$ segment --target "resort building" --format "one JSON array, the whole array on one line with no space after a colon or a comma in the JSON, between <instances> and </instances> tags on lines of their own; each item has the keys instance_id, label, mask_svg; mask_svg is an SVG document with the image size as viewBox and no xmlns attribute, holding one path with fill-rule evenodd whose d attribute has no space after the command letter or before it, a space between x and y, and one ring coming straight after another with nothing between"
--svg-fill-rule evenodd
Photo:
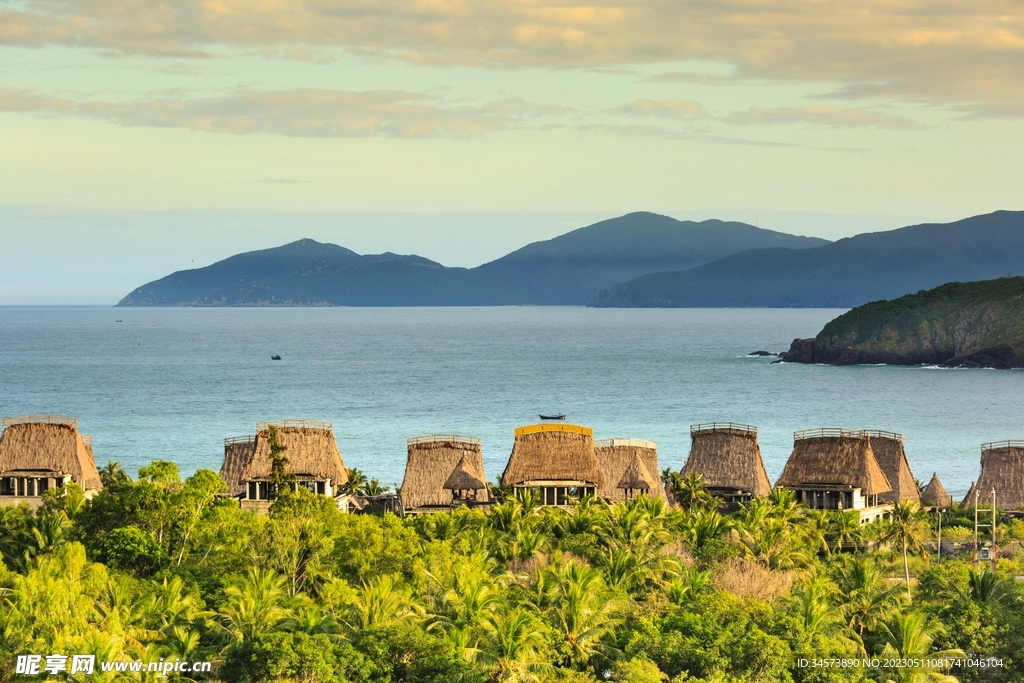
<instances>
[{"instance_id":1,"label":"resort building","mask_svg":"<svg viewBox=\"0 0 1024 683\"><path fill-rule=\"evenodd\" d=\"M737 423L728 422L692 425L690 429L691 445L689 456L681 471L681 476L700 475L711 493L721 498L724 503L734 505L749 502L752 498L769 496L771 492L771 484L764 466L758 443L758 427Z\"/></svg>"},{"instance_id":2,"label":"resort building","mask_svg":"<svg viewBox=\"0 0 1024 683\"><path fill-rule=\"evenodd\" d=\"M973 485L962 503L966 506L973 506L975 502L975 491L978 492L981 505L991 505L992 490L995 489L995 503L997 508L1006 511L1024 511L1024 441L1017 440L983 444L981 448L981 474Z\"/></svg>"},{"instance_id":3,"label":"resort building","mask_svg":"<svg viewBox=\"0 0 1024 683\"><path fill-rule=\"evenodd\" d=\"M795 491L797 501L813 509L840 510L859 510L861 525L887 516L892 505L880 500L880 495L892 490L887 478L879 466L872 450L870 435L864 431L835 428L824 428L794 433L794 448L781 476L776 482L776 488L786 488Z\"/></svg>"},{"instance_id":4,"label":"resort building","mask_svg":"<svg viewBox=\"0 0 1024 683\"><path fill-rule=\"evenodd\" d=\"M920 496L916 482L909 466L904 447L904 438L902 434L892 432L876 430L865 430L871 440L871 448L876 460L886 477L892 489L889 493L879 494L879 500L885 502L892 502L899 501L920 503Z\"/></svg>"},{"instance_id":5,"label":"resort building","mask_svg":"<svg viewBox=\"0 0 1024 683\"><path fill-rule=\"evenodd\" d=\"M598 489L597 496L605 499L613 503L628 500L640 494L666 499L666 493L660 478L658 462L657 446L655 442L628 438L613 438L594 442L596 455L604 476L605 486Z\"/></svg>"},{"instance_id":6,"label":"resort building","mask_svg":"<svg viewBox=\"0 0 1024 683\"><path fill-rule=\"evenodd\" d=\"M923 491L920 496L921 504L926 507L937 508L949 508L953 505L951 497L947 492L938 477L934 472L932 477Z\"/></svg>"},{"instance_id":7,"label":"resort building","mask_svg":"<svg viewBox=\"0 0 1024 683\"><path fill-rule=\"evenodd\" d=\"M267 512L277 493L272 478L270 428L275 427L279 445L284 448L281 454L286 461L285 472L289 477L292 490L302 487L313 493L333 498L339 510L346 511L356 503L354 497L343 489L349 478L333 435L333 428L330 423L304 420L282 420L271 422L258 423L251 448L251 456L243 468L240 477L242 509ZM235 463L228 464L229 446L236 445L225 443L225 462L222 473L231 471ZM240 446L237 450L231 449L232 458L247 450ZM233 483L225 478L230 488ZM238 444L246 443L239 439Z\"/></svg>"},{"instance_id":8,"label":"resort building","mask_svg":"<svg viewBox=\"0 0 1024 683\"><path fill-rule=\"evenodd\" d=\"M502 487L518 490L526 489L538 492L542 505L565 506L585 496L593 496L608 485L596 455L591 428L569 424L543 423L517 428L511 456L501 479Z\"/></svg>"},{"instance_id":9,"label":"resort building","mask_svg":"<svg viewBox=\"0 0 1024 683\"><path fill-rule=\"evenodd\" d=\"M26 416L3 419L0 437L0 505L18 505L25 502L32 509L39 508L45 491L73 482L82 488L88 498L103 488L94 460L91 437L79 433L77 419L57 416Z\"/></svg>"},{"instance_id":10,"label":"resort building","mask_svg":"<svg viewBox=\"0 0 1024 683\"><path fill-rule=\"evenodd\" d=\"M254 455L256 438L255 434L245 436L229 437L224 440L224 460L219 474L222 480L227 484L228 490L227 495L231 497L244 497L246 486L242 478L242 472Z\"/></svg>"},{"instance_id":11,"label":"resort building","mask_svg":"<svg viewBox=\"0 0 1024 683\"><path fill-rule=\"evenodd\" d=\"M404 514L418 514L436 512L447 512L459 505L483 507L493 503L483 466L481 442L479 438L455 435L432 434L407 439L407 462L400 494Z\"/></svg>"}]
</instances>

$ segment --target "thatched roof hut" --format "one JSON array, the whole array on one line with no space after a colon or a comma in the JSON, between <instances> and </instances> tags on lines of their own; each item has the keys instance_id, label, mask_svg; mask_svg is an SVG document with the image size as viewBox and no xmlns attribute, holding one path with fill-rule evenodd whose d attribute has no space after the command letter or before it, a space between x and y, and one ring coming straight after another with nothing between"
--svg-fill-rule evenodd
<instances>
[{"instance_id":1,"label":"thatched roof hut","mask_svg":"<svg viewBox=\"0 0 1024 683\"><path fill-rule=\"evenodd\" d=\"M53 479L60 477L54 475L67 475L86 492L102 489L102 483L93 457L91 437L79 433L77 419L57 416L24 416L3 419L0 437L0 477L11 477L24 476Z\"/></svg>"},{"instance_id":2,"label":"thatched roof hut","mask_svg":"<svg viewBox=\"0 0 1024 683\"><path fill-rule=\"evenodd\" d=\"M728 495L740 495L746 497L764 497L770 495L771 487L758 444L758 428L750 425L729 422L692 425L690 429L691 441L690 454L680 473L684 476L698 474L712 492Z\"/></svg>"},{"instance_id":3,"label":"thatched roof hut","mask_svg":"<svg viewBox=\"0 0 1024 683\"><path fill-rule=\"evenodd\" d=\"M983 503L991 498L991 491L995 489L997 508L1009 511L1024 510L1024 441L1004 441L984 444L981 448L981 474L972 489L979 491ZM973 491L969 493L963 504L973 505Z\"/></svg>"},{"instance_id":4,"label":"thatched roof hut","mask_svg":"<svg viewBox=\"0 0 1024 683\"><path fill-rule=\"evenodd\" d=\"M597 490L597 495L612 502L627 500L627 490L645 490L647 495L666 498L666 493L660 478L660 473L656 443L651 441L623 438L615 438L595 441L595 452L605 477L605 486ZM631 486L624 486L624 484L638 484ZM641 487L640 482L646 482Z\"/></svg>"},{"instance_id":5,"label":"thatched roof hut","mask_svg":"<svg viewBox=\"0 0 1024 683\"><path fill-rule=\"evenodd\" d=\"M270 479L272 463L270 455L270 426L276 427L279 444L286 448L282 455L288 460L286 472L301 479L330 480L332 487L342 486L350 479L335 440L331 423L302 420L282 420L272 422L258 423L252 457L243 468L241 476L242 481L265 481Z\"/></svg>"},{"instance_id":6,"label":"thatched roof hut","mask_svg":"<svg viewBox=\"0 0 1024 683\"><path fill-rule=\"evenodd\" d=\"M951 497L947 492L938 477L934 472L932 477L923 491L920 496L921 505L929 507L948 508L952 505Z\"/></svg>"},{"instance_id":7,"label":"thatched roof hut","mask_svg":"<svg viewBox=\"0 0 1024 683\"><path fill-rule=\"evenodd\" d=\"M920 502L920 496L915 479L910 469L904 447L904 438L902 434L878 430L865 430L871 439L871 448L876 460L886 477L892 489L889 493L879 494L879 500L888 502L901 501Z\"/></svg>"},{"instance_id":8,"label":"thatched roof hut","mask_svg":"<svg viewBox=\"0 0 1024 683\"><path fill-rule=\"evenodd\" d=\"M482 468L475 465L468 454L463 456L441 488L454 492L469 491L488 491L488 487L482 472Z\"/></svg>"},{"instance_id":9,"label":"thatched roof hut","mask_svg":"<svg viewBox=\"0 0 1024 683\"><path fill-rule=\"evenodd\" d=\"M791 455L775 486L782 488L801 488L810 485L830 485L860 489L863 495L874 496L889 492L892 488L876 460L871 447L870 435L864 431L836 428L823 428L794 433L794 447Z\"/></svg>"},{"instance_id":10,"label":"thatched roof hut","mask_svg":"<svg viewBox=\"0 0 1024 683\"><path fill-rule=\"evenodd\" d=\"M256 438L254 434L245 436L233 437L224 439L224 458L220 472L220 477L228 485L228 495L236 496L244 492L245 487L242 475L244 469L254 455Z\"/></svg>"},{"instance_id":11,"label":"thatched roof hut","mask_svg":"<svg viewBox=\"0 0 1024 683\"><path fill-rule=\"evenodd\" d=\"M975 503L975 498L976 482L972 481L967 493L961 503L962 506L973 506Z\"/></svg>"},{"instance_id":12,"label":"thatched roof hut","mask_svg":"<svg viewBox=\"0 0 1024 683\"><path fill-rule=\"evenodd\" d=\"M543 486L550 484L589 485L601 490L608 485L596 455L592 430L587 427L569 424L543 423L517 428L512 452L501 481L505 488Z\"/></svg>"},{"instance_id":13,"label":"thatched roof hut","mask_svg":"<svg viewBox=\"0 0 1024 683\"><path fill-rule=\"evenodd\" d=\"M449 434L431 434L407 439L407 462L401 490L402 506L407 514L451 509L454 500L453 491L470 490L479 491L477 501L489 501L490 497L483 466L481 442L479 438ZM451 488L448 484L473 484L464 488Z\"/></svg>"}]
</instances>

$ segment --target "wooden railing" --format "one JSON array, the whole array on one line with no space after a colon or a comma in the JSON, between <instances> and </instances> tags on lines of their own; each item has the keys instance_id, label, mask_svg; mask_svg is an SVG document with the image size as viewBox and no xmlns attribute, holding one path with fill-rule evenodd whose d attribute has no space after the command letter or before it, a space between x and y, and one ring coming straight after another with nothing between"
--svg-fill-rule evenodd
<instances>
[{"instance_id":1,"label":"wooden railing","mask_svg":"<svg viewBox=\"0 0 1024 683\"><path fill-rule=\"evenodd\" d=\"M2 418L2 427L5 428L19 424L44 424L67 425L77 430L79 421L75 418L51 415L27 415L25 416Z\"/></svg>"},{"instance_id":2,"label":"wooden railing","mask_svg":"<svg viewBox=\"0 0 1024 683\"><path fill-rule=\"evenodd\" d=\"M225 447L231 445L239 443L246 443L250 444L255 442L255 435L247 435L241 436L229 437L224 439L224 443Z\"/></svg>"},{"instance_id":3,"label":"wooden railing","mask_svg":"<svg viewBox=\"0 0 1024 683\"><path fill-rule=\"evenodd\" d=\"M855 438L859 439L866 438L870 438L868 432L861 430L856 430L841 428L819 428L794 432L794 440L802 440L812 438Z\"/></svg>"},{"instance_id":4,"label":"wooden railing","mask_svg":"<svg viewBox=\"0 0 1024 683\"><path fill-rule=\"evenodd\" d=\"M894 440L903 443L905 437L901 434L884 430L862 430L872 438L884 438Z\"/></svg>"},{"instance_id":5,"label":"wooden railing","mask_svg":"<svg viewBox=\"0 0 1024 683\"><path fill-rule=\"evenodd\" d=\"M93 439L91 435L85 435L79 434L79 438L80 438L86 447L92 448L93 443Z\"/></svg>"},{"instance_id":6,"label":"wooden railing","mask_svg":"<svg viewBox=\"0 0 1024 683\"><path fill-rule=\"evenodd\" d=\"M1005 441L985 443L981 445L982 452L990 450L1005 448L1024 448L1024 440L1003 440Z\"/></svg>"},{"instance_id":7,"label":"wooden railing","mask_svg":"<svg viewBox=\"0 0 1024 683\"><path fill-rule=\"evenodd\" d=\"M256 428L258 432L265 431L271 426L278 428L303 428L329 431L333 431L333 425L329 422L300 419L284 419L257 423Z\"/></svg>"},{"instance_id":8,"label":"wooden railing","mask_svg":"<svg viewBox=\"0 0 1024 683\"><path fill-rule=\"evenodd\" d=\"M449 442L462 443L477 446L481 445L481 439L476 437L466 436L454 434L430 434L407 438L407 446L436 442Z\"/></svg>"},{"instance_id":9,"label":"wooden railing","mask_svg":"<svg viewBox=\"0 0 1024 683\"><path fill-rule=\"evenodd\" d=\"M700 433L708 433L720 431L736 431L751 434L756 437L758 433L758 427L746 424L729 422L723 423L714 422L710 423L699 424L690 426L690 430L691 438Z\"/></svg>"},{"instance_id":10,"label":"wooden railing","mask_svg":"<svg viewBox=\"0 0 1024 683\"><path fill-rule=\"evenodd\" d=\"M609 439L595 440L594 445L598 448L623 447L630 447L652 449L656 449L657 445L655 441L651 441L629 438L611 438Z\"/></svg>"}]
</instances>

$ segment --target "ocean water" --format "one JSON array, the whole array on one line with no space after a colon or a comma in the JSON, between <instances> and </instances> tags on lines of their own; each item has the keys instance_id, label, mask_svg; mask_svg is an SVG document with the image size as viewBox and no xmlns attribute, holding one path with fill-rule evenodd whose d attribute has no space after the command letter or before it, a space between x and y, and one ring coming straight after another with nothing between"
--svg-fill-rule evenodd
<instances>
[{"instance_id":1,"label":"ocean water","mask_svg":"<svg viewBox=\"0 0 1024 683\"><path fill-rule=\"evenodd\" d=\"M841 311L816 309L592 309L568 307L404 308L123 309L100 307L40 308L0 307L0 411L1 415L54 414L78 417L82 433L93 435L97 464L120 460L130 472L154 459L174 459L185 473L221 466L223 438L251 433L257 421L297 417L331 422L345 462L390 485L402 482L406 437L429 433L456 433L481 437L489 479L501 473L511 449L514 427L535 422L539 412L565 412L571 422L592 426L596 438L629 437L658 441L661 466L681 467L689 451L689 424L731 420L760 426L760 445L770 478L778 477L790 452L793 430L826 426L893 430L905 434L908 457L916 477L925 482L936 470L953 497L962 496L979 471L980 443L1024 436L1024 372L871 366L837 367L778 364L745 355L756 350L783 351L794 337L812 336Z\"/></svg>"}]
</instances>

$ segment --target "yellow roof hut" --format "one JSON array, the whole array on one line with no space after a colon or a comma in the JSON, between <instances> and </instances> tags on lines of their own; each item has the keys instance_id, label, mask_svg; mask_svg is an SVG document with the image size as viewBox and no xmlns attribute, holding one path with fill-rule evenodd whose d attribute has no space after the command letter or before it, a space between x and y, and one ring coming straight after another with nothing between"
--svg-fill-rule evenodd
<instances>
[{"instance_id":1,"label":"yellow roof hut","mask_svg":"<svg viewBox=\"0 0 1024 683\"><path fill-rule=\"evenodd\" d=\"M402 507L407 515L451 510L453 506L461 504L482 505L492 502L483 466L481 442L479 438L449 434L431 434L407 439L407 462L401 490Z\"/></svg>"},{"instance_id":2,"label":"yellow roof hut","mask_svg":"<svg viewBox=\"0 0 1024 683\"><path fill-rule=\"evenodd\" d=\"M543 505L568 505L571 500L594 494L608 485L596 455L592 429L570 424L543 423L517 428L511 456L501 479L502 487L533 490L539 494Z\"/></svg>"},{"instance_id":3,"label":"yellow roof hut","mask_svg":"<svg viewBox=\"0 0 1024 683\"><path fill-rule=\"evenodd\" d=\"M929 481L923 492L920 495L921 504L928 507L947 508L952 507L952 499L937 476L937 473L933 473L933 477Z\"/></svg>"},{"instance_id":4,"label":"yellow roof hut","mask_svg":"<svg viewBox=\"0 0 1024 683\"><path fill-rule=\"evenodd\" d=\"M655 497L666 498L665 490L661 481L656 442L629 438L613 438L595 441L595 452L603 472L606 485L597 491L598 496L614 503L624 501L642 493Z\"/></svg>"},{"instance_id":5,"label":"yellow roof hut","mask_svg":"<svg viewBox=\"0 0 1024 683\"><path fill-rule=\"evenodd\" d=\"M865 431L837 428L822 428L794 433L794 448L782 474L776 482L775 487L794 490L798 501L816 509L848 510L853 509L860 510L862 523L879 519L888 512L889 506L879 501L879 495L893 491L872 450L870 435Z\"/></svg>"},{"instance_id":6,"label":"yellow roof hut","mask_svg":"<svg viewBox=\"0 0 1024 683\"><path fill-rule=\"evenodd\" d=\"M34 509L41 505L41 497L46 490L74 482L90 496L103 487L94 460L91 437L79 433L77 419L57 416L24 416L3 419L0 437L0 504L17 505L24 502Z\"/></svg>"},{"instance_id":7,"label":"yellow roof hut","mask_svg":"<svg viewBox=\"0 0 1024 683\"><path fill-rule=\"evenodd\" d=\"M878 430L867 430L871 443L872 451L880 467L884 473L892 489L889 493L879 494L879 500L887 502L904 501L920 503L920 496L915 479L909 466L904 447L904 438L902 434Z\"/></svg>"},{"instance_id":8,"label":"yellow roof hut","mask_svg":"<svg viewBox=\"0 0 1024 683\"><path fill-rule=\"evenodd\" d=\"M1008 511L1017 511L1024 510L1024 440L998 442L983 444L981 448L981 472L978 479L972 487L964 501L963 505L974 505L974 491L978 492L982 505L991 503L992 490L995 489L996 507Z\"/></svg>"},{"instance_id":9,"label":"yellow roof hut","mask_svg":"<svg viewBox=\"0 0 1024 683\"><path fill-rule=\"evenodd\" d=\"M699 424L690 426L691 447L689 456L681 471L681 476L699 475L712 493L731 503L745 503L752 498L769 496L771 487L758 444L758 427L749 425L727 422Z\"/></svg>"},{"instance_id":10,"label":"yellow roof hut","mask_svg":"<svg viewBox=\"0 0 1024 683\"><path fill-rule=\"evenodd\" d=\"M284 449L281 454L286 461L285 472L291 479L292 488L303 487L314 493L334 498L340 509L347 511L353 497L342 489L349 479L348 474L335 440L331 423L305 420L281 420L257 424L251 457L242 469L241 480L244 486L243 509L267 511L276 494L272 477L271 438L275 433L278 445Z\"/></svg>"}]
</instances>

